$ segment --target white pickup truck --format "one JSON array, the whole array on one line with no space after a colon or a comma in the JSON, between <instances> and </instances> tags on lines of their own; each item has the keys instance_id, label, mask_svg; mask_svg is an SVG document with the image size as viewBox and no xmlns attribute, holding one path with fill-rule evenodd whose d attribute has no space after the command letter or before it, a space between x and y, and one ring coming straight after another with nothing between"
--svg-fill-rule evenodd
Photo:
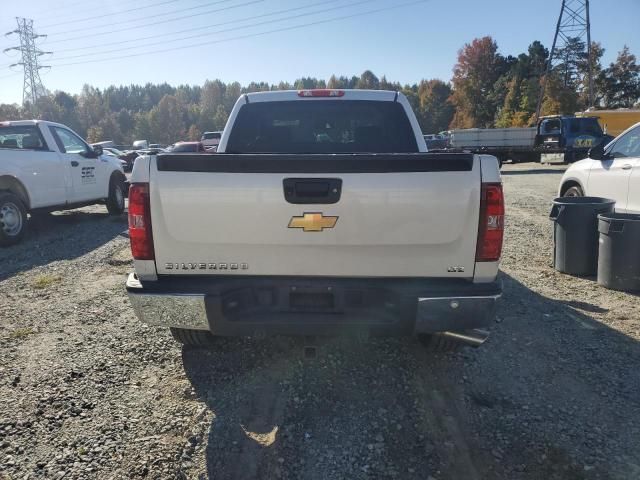
<instances>
[{"instance_id":1,"label":"white pickup truck","mask_svg":"<svg viewBox=\"0 0 640 480\"><path fill-rule=\"evenodd\" d=\"M497 158L472 154L428 153L418 123L405 96L392 91L329 90L246 93L235 103L216 154L165 154L138 158L133 169L129 199L129 229L135 269L125 284L137 317L149 324L170 327L176 339L185 344L208 345L218 336L261 336L271 334L317 335L342 333L396 335L417 334L431 347L442 349L464 343L478 346L487 337L484 329L492 323L501 287L497 274L502 245L504 205Z\"/></svg>"},{"instance_id":2,"label":"white pickup truck","mask_svg":"<svg viewBox=\"0 0 640 480\"><path fill-rule=\"evenodd\" d=\"M25 234L27 223L27 213L65 209L104 202L109 212L115 215L123 213L125 208L125 177L118 159L102 154L102 146L91 147L79 136L64 125L46 121L33 120L29 121L0 121L0 247L19 242Z\"/></svg>"}]
</instances>

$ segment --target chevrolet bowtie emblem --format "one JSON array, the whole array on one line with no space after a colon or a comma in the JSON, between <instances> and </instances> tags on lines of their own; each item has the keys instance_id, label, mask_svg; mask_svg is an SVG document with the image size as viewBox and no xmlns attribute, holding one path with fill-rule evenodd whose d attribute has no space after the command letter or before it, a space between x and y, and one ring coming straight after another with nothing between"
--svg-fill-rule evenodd
<instances>
[{"instance_id":1,"label":"chevrolet bowtie emblem","mask_svg":"<svg viewBox=\"0 0 640 480\"><path fill-rule=\"evenodd\" d=\"M325 216L321 213L304 213L303 216L296 216L292 217L288 225L289 228L302 228L304 232L320 232L327 228L333 228L336 224L338 217L336 216Z\"/></svg>"}]
</instances>

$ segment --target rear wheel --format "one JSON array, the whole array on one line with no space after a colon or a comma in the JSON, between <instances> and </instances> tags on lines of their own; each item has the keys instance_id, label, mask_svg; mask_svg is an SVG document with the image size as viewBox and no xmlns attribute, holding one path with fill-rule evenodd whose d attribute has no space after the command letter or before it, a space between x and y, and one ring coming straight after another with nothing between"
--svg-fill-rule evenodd
<instances>
[{"instance_id":1,"label":"rear wheel","mask_svg":"<svg viewBox=\"0 0 640 480\"><path fill-rule=\"evenodd\" d=\"M174 328L170 328L173 338L181 344L191 346L206 347L214 345L214 336L209 331Z\"/></svg>"},{"instance_id":2,"label":"rear wheel","mask_svg":"<svg viewBox=\"0 0 640 480\"><path fill-rule=\"evenodd\" d=\"M109 195L106 202L106 207L110 215L121 215L125 209L125 188L123 179L118 176L112 176L109 188Z\"/></svg>"},{"instance_id":3,"label":"rear wheel","mask_svg":"<svg viewBox=\"0 0 640 480\"><path fill-rule=\"evenodd\" d=\"M580 186L576 185L574 185L567 189L563 195L565 197L580 197L584 196L584 193Z\"/></svg>"},{"instance_id":4,"label":"rear wheel","mask_svg":"<svg viewBox=\"0 0 640 480\"><path fill-rule=\"evenodd\" d=\"M460 342L444 336L436 334L422 334L417 338L428 351L435 352L454 352L460 350L462 346Z\"/></svg>"},{"instance_id":5,"label":"rear wheel","mask_svg":"<svg viewBox=\"0 0 640 480\"><path fill-rule=\"evenodd\" d=\"M27 223L27 213L25 205L19 197L9 192L4 193L0 193L0 246L6 246L18 243L23 237L26 231Z\"/></svg>"}]
</instances>

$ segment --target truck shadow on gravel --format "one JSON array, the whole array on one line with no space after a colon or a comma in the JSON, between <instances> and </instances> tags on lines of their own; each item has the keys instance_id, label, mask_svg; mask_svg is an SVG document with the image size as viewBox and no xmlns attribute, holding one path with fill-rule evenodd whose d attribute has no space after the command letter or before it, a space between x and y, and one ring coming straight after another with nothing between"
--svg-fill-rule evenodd
<instances>
[{"instance_id":1,"label":"truck shadow on gravel","mask_svg":"<svg viewBox=\"0 0 640 480\"><path fill-rule=\"evenodd\" d=\"M595 319L576 302L575 308L537 293L504 274L505 294L499 308L499 319L487 344L478 350L436 355L425 351L412 339L372 339L365 344L325 341L316 359L305 360L300 340L278 338L259 341L224 338L213 350L183 349L184 368L196 394L215 414L206 436L207 477L221 479L299 478L312 479L341 478L460 479L614 479L640 478L640 380L636 370L640 360L639 343Z\"/></svg>"},{"instance_id":2,"label":"truck shadow on gravel","mask_svg":"<svg viewBox=\"0 0 640 480\"><path fill-rule=\"evenodd\" d=\"M97 207L91 207L81 210L76 210L38 216L30 218L26 236L21 243L8 247L0 248L0 282L18 273L56 261L77 258L107 243L118 236L126 236L127 220L126 215L118 216L110 216L101 208L96 212Z\"/></svg>"},{"instance_id":3,"label":"truck shadow on gravel","mask_svg":"<svg viewBox=\"0 0 640 480\"><path fill-rule=\"evenodd\" d=\"M504 471L498 478L601 479L619 479L640 478L640 377L637 373L637 366L640 361L640 342L609 326L601 319L621 321L637 326L638 319L626 312L616 312L592 303L556 300L539 294L504 273L504 296L498 314L501 322L492 329L492 337L485 347L471 353L466 366L468 381L465 386L481 437L499 463L513 467L515 472Z\"/></svg>"}]
</instances>

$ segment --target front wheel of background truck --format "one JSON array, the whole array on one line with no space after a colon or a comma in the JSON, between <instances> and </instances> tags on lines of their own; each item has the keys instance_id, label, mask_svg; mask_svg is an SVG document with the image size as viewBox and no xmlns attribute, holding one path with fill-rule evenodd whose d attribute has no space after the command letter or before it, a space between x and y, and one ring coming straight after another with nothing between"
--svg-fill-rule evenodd
<instances>
[{"instance_id":1,"label":"front wheel of background truck","mask_svg":"<svg viewBox=\"0 0 640 480\"><path fill-rule=\"evenodd\" d=\"M174 339L180 343L188 346L207 347L213 345L214 341L214 337L209 331L175 328L171 327L170 330Z\"/></svg>"},{"instance_id":2,"label":"front wheel of background truck","mask_svg":"<svg viewBox=\"0 0 640 480\"><path fill-rule=\"evenodd\" d=\"M115 175L111 177L109 188L109 195L106 201L106 206L110 215L121 215L125 209L125 190L124 181L119 176Z\"/></svg>"},{"instance_id":3,"label":"front wheel of background truck","mask_svg":"<svg viewBox=\"0 0 640 480\"><path fill-rule=\"evenodd\" d=\"M26 231L27 225L27 213L25 205L19 197L10 192L0 193L0 246L6 246L18 243L23 237Z\"/></svg>"}]
</instances>

